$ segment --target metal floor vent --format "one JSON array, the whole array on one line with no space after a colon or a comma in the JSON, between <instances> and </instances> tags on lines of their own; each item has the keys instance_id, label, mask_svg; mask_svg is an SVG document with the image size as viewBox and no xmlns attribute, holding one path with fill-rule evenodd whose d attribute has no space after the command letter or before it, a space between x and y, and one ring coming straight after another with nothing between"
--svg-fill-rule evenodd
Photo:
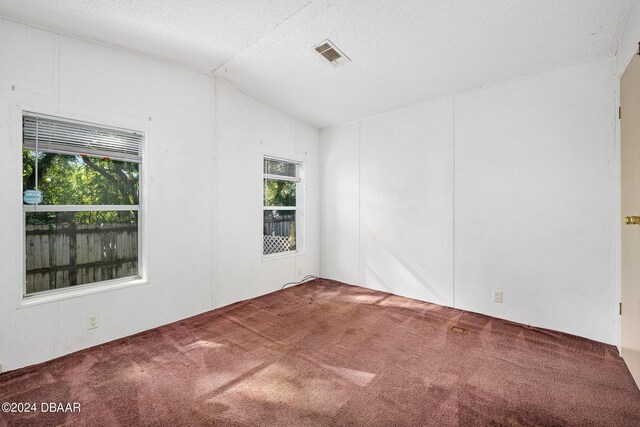
<instances>
[{"instance_id":1,"label":"metal floor vent","mask_svg":"<svg viewBox=\"0 0 640 427\"><path fill-rule=\"evenodd\" d=\"M466 331L466 329L456 326L452 326L450 329L455 332L460 333L465 333Z\"/></svg>"},{"instance_id":2,"label":"metal floor vent","mask_svg":"<svg viewBox=\"0 0 640 427\"><path fill-rule=\"evenodd\" d=\"M314 50L316 51L330 63L335 66L341 65L351 60L329 40L326 40L315 46L314 45Z\"/></svg>"}]
</instances>

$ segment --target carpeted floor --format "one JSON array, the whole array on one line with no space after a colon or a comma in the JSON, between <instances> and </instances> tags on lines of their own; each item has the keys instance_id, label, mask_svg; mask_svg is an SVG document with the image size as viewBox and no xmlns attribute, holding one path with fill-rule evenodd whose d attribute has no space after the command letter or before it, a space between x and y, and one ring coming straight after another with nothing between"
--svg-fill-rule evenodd
<instances>
[{"instance_id":1,"label":"carpeted floor","mask_svg":"<svg viewBox=\"0 0 640 427\"><path fill-rule=\"evenodd\" d=\"M640 426L640 392L614 347L570 335L535 328L326 280L316 280L76 353L49 362L0 375L0 402L36 402L39 410L30 414L0 413L0 425L88 425L93 426L184 425L259 426L264 425L447 426L503 425L508 426ZM81 412L41 413L40 402L81 403Z\"/></svg>"}]
</instances>

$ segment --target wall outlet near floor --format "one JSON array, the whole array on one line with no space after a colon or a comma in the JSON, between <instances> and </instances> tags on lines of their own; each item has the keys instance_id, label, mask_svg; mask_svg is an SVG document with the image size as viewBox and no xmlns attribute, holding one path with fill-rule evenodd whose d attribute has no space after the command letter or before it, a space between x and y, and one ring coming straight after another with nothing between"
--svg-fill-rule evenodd
<instances>
[{"instance_id":1,"label":"wall outlet near floor","mask_svg":"<svg viewBox=\"0 0 640 427\"><path fill-rule=\"evenodd\" d=\"M297 269L297 273L298 275L302 275L303 273L303 266L298 266Z\"/></svg>"},{"instance_id":2,"label":"wall outlet near floor","mask_svg":"<svg viewBox=\"0 0 640 427\"><path fill-rule=\"evenodd\" d=\"M493 294L492 292L493 298L493 302L500 303L502 303L502 291L500 290L493 290Z\"/></svg>"},{"instance_id":3,"label":"wall outlet near floor","mask_svg":"<svg viewBox=\"0 0 640 427\"><path fill-rule=\"evenodd\" d=\"M98 328L99 325L98 316L97 314L91 314L93 315L89 315L88 318L87 329L93 329Z\"/></svg>"}]
</instances>

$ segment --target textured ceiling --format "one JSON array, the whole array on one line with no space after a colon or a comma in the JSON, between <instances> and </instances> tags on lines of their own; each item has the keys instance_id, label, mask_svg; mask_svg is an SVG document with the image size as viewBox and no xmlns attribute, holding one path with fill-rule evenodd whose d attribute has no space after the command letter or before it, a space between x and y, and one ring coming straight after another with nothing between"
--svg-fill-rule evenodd
<instances>
[{"instance_id":1,"label":"textured ceiling","mask_svg":"<svg viewBox=\"0 0 640 427\"><path fill-rule=\"evenodd\" d=\"M547 70L578 61L612 53L620 36L630 5L624 0L346 0L331 4L303 25L235 66L229 66L219 72L223 77L252 94L319 127L343 122L433 98L457 93L477 87ZM312 49L315 44L328 38L351 58L352 62L337 68L325 63Z\"/></svg>"},{"instance_id":2,"label":"textured ceiling","mask_svg":"<svg viewBox=\"0 0 640 427\"><path fill-rule=\"evenodd\" d=\"M160 0L154 1L98 0L1 0L0 16L58 32L140 52L146 55L210 71L217 69L217 74L255 96L318 127L339 123L419 102L609 54L615 49L631 5L631 0L314 0ZM311 47L328 38L351 58L352 62L337 68L326 63Z\"/></svg>"},{"instance_id":3,"label":"textured ceiling","mask_svg":"<svg viewBox=\"0 0 640 427\"><path fill-rule=\"evenodd\" d=\"M309 4L311 0L279 0L275 1L257 0L0 0L0 16L56 32L138 52L154 58L187 65L205 71L211 71L238 54L261 38L271 32L280 24Z\"/></svg>"}]
</instances>

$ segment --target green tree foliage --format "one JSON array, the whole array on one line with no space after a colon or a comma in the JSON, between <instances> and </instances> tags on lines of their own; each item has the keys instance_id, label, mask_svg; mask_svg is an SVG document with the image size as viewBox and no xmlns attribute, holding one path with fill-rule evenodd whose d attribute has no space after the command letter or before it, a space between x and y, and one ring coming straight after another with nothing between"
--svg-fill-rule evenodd
<instances>
[{"instance_id":1,"label":"green tree foliage","mask_svg":"<svg viewBox=\"0 0 640 427\"><path fill-rule=\"evenodd\" d=\"M138 163L111 160L84 156L47 153L23 150L23 190L37 189L43 193L43 205L137 205L139 196L139 167ZM122 212L105 211L103 212L82 212L66 215L50 212L45 212L28 215L31 223L50 223L72 218L77 223L86 223L98 221L119 222L134 220L133 213L123 216Z\"/></svg>"},{"instance_id":2,"label":"green tree foliage","mask_svg":"<svg viewBox=\"0 0 640 427\"><path fill-rule=\"evenodd\" d=\"M264 181L264 206L296 206L296 186L295 182L266 179Z\"/></svg>"},{"instance_id":3,"label":"green tree foliage","mask_svg":"<svg viewBox=\"0 0 640 427\"><path fill-rule=\"evenodd\" d=\"M296 206L296 183L285 179L274 179L270 177L264 179L264 206L288 206L286 207ZM296 164L289 162L280 160L264 158L264 174L286 177L296 177Z\"/></svg>"}]
</instances>

